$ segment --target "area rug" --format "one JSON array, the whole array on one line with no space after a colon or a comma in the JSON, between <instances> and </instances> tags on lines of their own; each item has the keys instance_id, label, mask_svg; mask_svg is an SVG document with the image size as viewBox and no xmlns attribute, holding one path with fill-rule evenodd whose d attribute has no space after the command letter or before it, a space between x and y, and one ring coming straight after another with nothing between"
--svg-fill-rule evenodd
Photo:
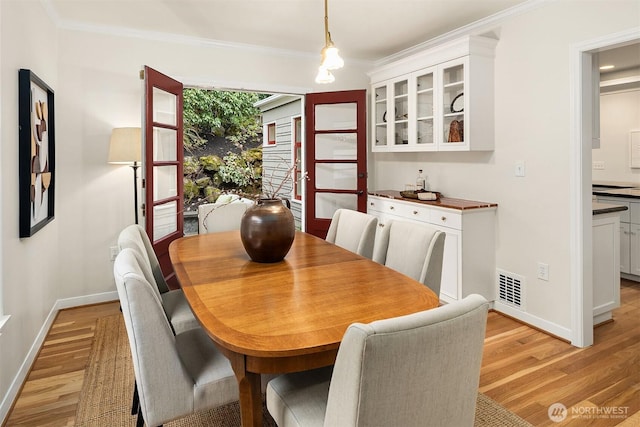
<instances>
[{"instance_id":1,"label":"area rug","mask_svg":"<svg viewBox=\"0 0 640 427\"><path fill-rule=\"evenodd\" d=\"M122 315L115 315L98 319L94 341L86 370L79 403L76 413L76 426L98 427L109 426L135 426L136 418L130 414L134 377L128 340ZM240 414L238 401L218 408L200 412L166 424L167 427L205 426L210 427L233 427L240 426ZM530 427L531 424L504 408L488 397L479 392L477 401L475 427ZM275 427L275 423L264 406L263 408L263 425L269 427Z\"/></svg>"}]
</instances>

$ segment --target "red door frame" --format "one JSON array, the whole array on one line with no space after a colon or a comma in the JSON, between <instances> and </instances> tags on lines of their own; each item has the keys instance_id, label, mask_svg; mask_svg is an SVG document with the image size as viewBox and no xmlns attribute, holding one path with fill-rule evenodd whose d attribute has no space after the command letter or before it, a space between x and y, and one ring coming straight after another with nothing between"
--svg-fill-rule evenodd
<instances>
[{"instance_id":1,"label":"red door frame","mask_svg":"<svg viewBox=\"0 0 640 427\"><path fill-rule=\"evenodd\" d=\"M351 90L343 91L319 93L311 93L306 95L305 109L306 131L306 168L309 179L306 183L306 232L325 239L331 221L330 219L314 217L316 205L315 198L316 193L351 194L357 194L357 211L366 212L367 179L366 100L366 90ZM357 133L357 151L356 160L315 160L315 135L320 134L334 134L337 133ZM321 163L357 163L357 190L320 189L316 188L315 165ZM321 104L340 104L342 103L356 103L357 112L356 129L326 130L315 130L316 125L315 106Z\"/></svg>"}]
</instances>

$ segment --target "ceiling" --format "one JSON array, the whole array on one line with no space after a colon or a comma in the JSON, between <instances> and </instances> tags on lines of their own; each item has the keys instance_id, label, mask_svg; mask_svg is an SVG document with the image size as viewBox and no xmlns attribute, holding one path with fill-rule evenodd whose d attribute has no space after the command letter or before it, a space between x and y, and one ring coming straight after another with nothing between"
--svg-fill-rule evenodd
<instances>
[{"instance_id":1,"label":"ceiling","mask_svg":"<svg viewBox=\"0 0 640 427\"><path fill-rule=\"evenodd\" d=\"M60 27L111 32L142 32L166 34L227 44L240 48L245 45L279 49L306 54L318 54L324 43L324 0L60 0L41 0ZM345 59L376 61L413 46L523 3L528 0L329 0L329 29L333 40Z\"/></svg>"}]
</instances>

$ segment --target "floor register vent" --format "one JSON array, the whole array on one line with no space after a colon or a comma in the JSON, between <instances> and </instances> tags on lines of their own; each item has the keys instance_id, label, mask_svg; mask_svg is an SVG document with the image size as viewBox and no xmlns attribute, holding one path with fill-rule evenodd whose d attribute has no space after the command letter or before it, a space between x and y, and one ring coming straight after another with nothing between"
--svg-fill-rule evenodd
<instances>
[{"instance_id":1,"label":"floor register vent","mask_svg":"<svg viewBox=\"0 0 640 427\"><path fill-rule=\"evenodd\" d=\"M524 299L523 290L525 279L521 276L513 273L498 269L497 271L498 289L498 300L501 302L517 308L524 308Z\"/></svg>"}]
</instances>

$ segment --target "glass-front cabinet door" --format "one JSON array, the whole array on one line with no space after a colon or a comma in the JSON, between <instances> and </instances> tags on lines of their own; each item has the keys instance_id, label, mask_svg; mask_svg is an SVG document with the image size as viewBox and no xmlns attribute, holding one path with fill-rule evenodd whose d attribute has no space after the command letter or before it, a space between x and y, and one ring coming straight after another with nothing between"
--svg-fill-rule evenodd
<instances>
[{"instance_id":1,"label":"glass-front cabinet door","mask_svg":"<svg viewBox=\"0 0 640 427\"><path fill-rule=\"evenodd\" d=\"M408 145L409 143L409 82L406 78L393 82L393 108L391 111L387 111L386 120L394 123L393 144L397 146Z\"/></svg>"},{"instance_id":2,"label":"glass-front cabinet door","mask_svg":"<svg viewBox=\"0 0 640 427\"><path fill-rule=\"evenodd\" d=\"M420 71L415 74L415 79L412 79L415 85L415 118L415 123L416 127L415 134L416 137L415 142L420 149L431 150L436 150L436 117L435 113L436 91L434 83L435 79L435 68Z\"/></svg>"},{"instance_id":3,"label":"glass-front cabinet door","mask_svg":"<svg viewBox=\"0 0 640 427\"><path fill-rule=\"evenodd\" d=\"M466 145L465 134L465 115L466 107L465 96L466 76L465 72L466 68L466 60L456 60L441 65L440 69L442 93L442 102L440 106L442 127L441 142L448 150L457 146L462 147Z\"/></svg>"},{"instance_id":4,"label":"glass-front cabinet door","mask_svg":"<svg viewBox=\"0 0 640 427\"><path fill-rule=\"evenodd\" d=\"M388 97L387 95L388 89L386 84L373 87L373 99L372 101L374 113L374 127L373 131L374 139L373 143L374 147L385 147L387 144L387 138L388 128L386 120L387 102Z\"/></svg>"}]
</instances>

